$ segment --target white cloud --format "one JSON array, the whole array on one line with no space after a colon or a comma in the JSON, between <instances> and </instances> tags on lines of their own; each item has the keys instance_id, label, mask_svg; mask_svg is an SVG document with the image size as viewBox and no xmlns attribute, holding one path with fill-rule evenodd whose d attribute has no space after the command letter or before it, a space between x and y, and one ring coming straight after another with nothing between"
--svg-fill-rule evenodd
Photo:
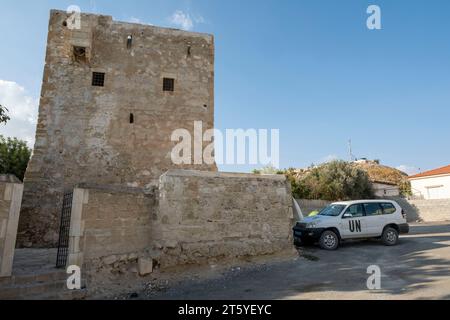
<instances>
[{"instance_id":1,"label":"white cloud","mask_svg":"<svg viewBox=\"0 0 450 320\"><path fill-rule=\"evenodd\" d=\"M11 116L23 121L27 121L32 124L36 124L37 112L37 100L32 98L27 95L25 89L21 86L14 82L8 81L0 80L0 103L8 108Z\"/></svg>"},{"instance_id":2,"label":"white cloud","mask_svg":"<svg viewBox=\"0 0 450 320\"><path fill-rule=\"evenodd\" d=\"M409 175L414 175L419 173L420 171L420 169L416 167L412 166L405 165L401 165L395 168Z\"/></svg>"},{"instance_id":3,"label":"white cloud","mask_svg":"<svg viewBox=\"0 0 450 320\"><path fill-rule=\"evenodd\" d=\"M28 94L24 88L15 82L10 81L0 80L0 104L8 108L11 120L5 125L0 125L0 134L11 137L16 137L27 141L30 146L33 146L35 137L35 133L38 110L38 100L28 95Z\"/></svg>"},{"instance_id":4,"label":"white cloud","mask_svg":"<svg viewBox=\"0 0 450 320\"><path fill-rule=\"evenodd\" d=\"M177 9L169 19L170 22L174 25L181 28L181 29L189 31L193 29L194 25L194 23L192 19L188 13L184 13L183 11Z\"/></svg>"}]
</instances>

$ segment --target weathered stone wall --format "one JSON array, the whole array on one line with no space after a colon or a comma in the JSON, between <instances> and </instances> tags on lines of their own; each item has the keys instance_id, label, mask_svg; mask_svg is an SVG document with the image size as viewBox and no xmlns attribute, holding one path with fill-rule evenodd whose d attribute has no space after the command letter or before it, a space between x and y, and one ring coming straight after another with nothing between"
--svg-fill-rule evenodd
<instances>
[{"instance_id":1,"label":"weathered stone wall","mask_svg":"<svg viewBox=\"0 0 450 320\"><path fill-rule=\"evenodd\" d=\"M17 232L21 203L22 199L23 185L17 180L11 180L10 176L0 175L0 277L6 277L11 276Z\"/></svg>"},{"instance_id":2,"label":"weathered stone wall","mask_svg":"<svg viewBox=\"0 0 450 320\"><path fill-rule=\"evenodd\" d=\"M90 271L92 267L115 270L125 267L125 272L135 266L137 272L143 274L156 263L163 268L176 265L206 262L210 259L231 258L240 256L269 254L291 247L291 229L293 224L292 201L289 184L283 176L263 176L176 170L171 170L161 177L159 188L149 192L138 189L117 189L113 190L109 187L97 187L81 186L75 190L73 199L69 264L82 265L87 266Z\"/></svg>"},{"instance_id":3,"label":"weathered stone wall","mask_svg":"<svg viewBox=\"0 0 450 320\"><path fill-rule=\"evenodd\" d=\"M69 261L74 264L82 264L83 260L89 260L102 257L140 252L149 247L151 238L150 226L152 218L156 213L156 200L154 194L138 188L124 188L81 185L75 188L72 207L71 240L72 246L69 250L72 256L69 256ZM78 253L83 253L79 258Z\"/></svg>"},{"instance_id":4,"label":"weathered stone wall","mask_svg":"<svg viewBox=\"0 0 450 320\"><path fill-rule=\"evenodd\" d=\"M157 184L159 176L167 170L175 167L171 160L170 152L176 143L171 141L171 134L175 129L184 128L193 133L193 121L203 121L203 130L213 128L214 104L214 44L212 35L201 34L137 24L114 22L110 16L81 15L81 30L70 30L64 23L69 15L61 11L51 11L46 58L34 151L26 173L23 209L21 217L19 241L21 246L53 246L57 243L59 218L64 190L72 190L75 185L82 183L110 184L139 187ZM93 72L105 72L104 87L92 86ZM175 79L174 92L163 91L163 81L164 77ZM184 168L216 171L216 165L185 165ZM74 47L85 47L85 56L81 58L74 55ZM127 37L132 35L132 46L127 48Z\"/></svg>"},{"instance_id":5,"label":"weathered stone wall","mask_svg":"<svg viewBox=\"0 0 450 320\"><path fill-rule=\"evenodd\" d=\"M160 252L159 262L163 267L178 264L195 263L212 258L267 254L291 247L290 239L293 221L292 198L289 184L284 176L269 176L191 171L187 170L171 170L161 176L159 190L159 207L156 220L152 225L152 236L156 250Z\"/></svg>"}]
</instances>

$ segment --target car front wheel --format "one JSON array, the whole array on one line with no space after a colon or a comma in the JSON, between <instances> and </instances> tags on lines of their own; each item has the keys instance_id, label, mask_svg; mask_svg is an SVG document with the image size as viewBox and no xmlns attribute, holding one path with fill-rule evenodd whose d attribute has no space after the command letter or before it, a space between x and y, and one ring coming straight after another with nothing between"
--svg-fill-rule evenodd
<instances>
[{"instance_id":1,"label":"car front wheel","mask_svg":"<svg viewBox=\"0 0 450 320\"><path fill-rule=\"evenodd\" d=\"M399 235L397 230L391 227L387 227L383 232L382 236L382 240L385 245L388 246L392 246L397 244L398 243Z\"/></svg>"},{"instance_id":2,"label":"car front wheel","mask_svg":"<svg viewBox=\"0 0 450 320\"><path fill-rule=\"evenodd\" d=\"M330 230L328 230L323 232L320 238L319 243L319 244L322 249L329 250L335 250L338 248L339 244L339 239L336 233Z\"/></svg>"}]
</instances>

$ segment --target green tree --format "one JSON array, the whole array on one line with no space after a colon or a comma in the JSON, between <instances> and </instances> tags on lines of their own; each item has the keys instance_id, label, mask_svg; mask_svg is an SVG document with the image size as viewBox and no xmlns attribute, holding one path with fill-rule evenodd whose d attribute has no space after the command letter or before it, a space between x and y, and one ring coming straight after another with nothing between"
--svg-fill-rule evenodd
<instances>
[{"instance_id":1,"label":"green tree","mask_svg":"<svg viewBox=\"0 0 450 320\"><path fill-rule=\"evenodd\" d=\"M401 195L407 197L405 196L410 196L412 195L411 182L406 179L405 179L398 184L399 186L400 193Z\"/></svg>"},{"instance_id":2,"label":"green tree","mask_svg":"<svg viewBox=\"0 0 450 320\"><path fill-rule=\"evenodd\" d=\"M0 124L3 123L7 124L5 123L10 120L10 117L7 115L8 109L0 104Z\"/></svg>"},{"instance_id":3,"label":"green tree","mask_svg":"<svg viewBox=\"0 0 450 320\"><path fill-rule=\"evenodd\" d=\"M25 141L20 140L16 138L5 138L0 134L0 174L13 174L19 178L19 179L23 180L24 176L31 154L31 150L27 146Z\"/></svg>"},{"instance_id":4,"label":"green tree","mask_svg":"<svg viewBox=\"0 0 450 320\"><path fill-rule=\"evenodd\" d=\"M301 184L301 180L299 180L296 176L296 171L293 167L283 171L282 174L284 174L287 178L291 185L292 194L294 198L299 199L305 199L304 193L305 189L304 188Z\"/></svg>"},{"instance_id":5,"label":"green tree","mask_svg":"<svg viewBox=\"0 0 450 320\"><path fill-rule=\"evenodd\" d=\"M332 201L347 200L372 198L374 196L372 186L368 174L364 171L344 161L337 160L313 168L303 177L297 182L299 191L299 197L306 199L319 199Z\"/></svg>"}]
</instances>

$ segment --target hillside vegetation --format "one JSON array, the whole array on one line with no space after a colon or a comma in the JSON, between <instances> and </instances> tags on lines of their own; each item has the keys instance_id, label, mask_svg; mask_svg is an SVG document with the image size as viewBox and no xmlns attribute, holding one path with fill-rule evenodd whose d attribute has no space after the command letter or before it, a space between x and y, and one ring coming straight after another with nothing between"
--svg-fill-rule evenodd
<instances>
[{"instance_id":1,"label":"hillside vegetation","mask_svg":"<svg viewBox=\"0 0 450 320\"><path fill-rule=\"evenodd\" d=\"M332 201L371 198L373 197L372 186L372 182L381 182L399 185L401 194L406 195L410 194L410 184L406 174L394 168L382 165L375 161L357 162L347 162L338 160L303 169L298 169L276 170L273 168L268 168L253 172L259 174L285 174L291 183L294 198L328 200Z\"/></svg>"},{"instance_id":2,"label":"hillside vegetation","mask_svg":"<svg viewBox=\"0 0 450 320\"><path fill-rule=\"evenodd\" d=\"M397 184L398 185L406 180L408 176L407 174L395 168L390 167L379 164L375 162L369 162L365 163L353 163L353 165L367 172L371 181L375 181L382 182Z\"/></svg>"}]
</instances>

